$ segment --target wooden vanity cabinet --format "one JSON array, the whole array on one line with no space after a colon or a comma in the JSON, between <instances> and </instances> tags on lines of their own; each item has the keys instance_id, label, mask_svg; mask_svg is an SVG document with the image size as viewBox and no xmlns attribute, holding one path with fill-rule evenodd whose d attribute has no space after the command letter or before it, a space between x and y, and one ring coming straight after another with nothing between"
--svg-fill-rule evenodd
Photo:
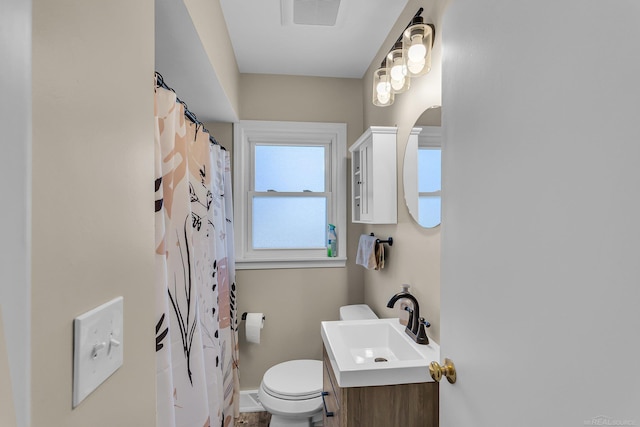
<instances>
[{"instance_id":1,"label":"wooden vanity cabinet","mask_svg":"<svg viewBox=\"0 0 640 427\"><path fill-rule=\"evenodd\" d=\"M391 427L399 426L406 427L437 427L439 422L439 384L435 382L381 386L339 388L327 354L323 347L323 389L326 408L324 416L324 427ZM327 416L327 412L331 412L333 416Z\"/></svg>"}]
</instances>

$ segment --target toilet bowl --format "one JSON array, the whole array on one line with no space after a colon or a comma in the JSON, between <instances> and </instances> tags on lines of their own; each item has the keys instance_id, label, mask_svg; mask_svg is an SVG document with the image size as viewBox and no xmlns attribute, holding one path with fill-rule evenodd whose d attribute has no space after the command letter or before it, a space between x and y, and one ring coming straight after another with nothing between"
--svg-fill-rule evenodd
<instances>
[{"instance_id":1,"label":"toilet bowl","mask_svg":"<svg viewBox=\"0 0 640 427\"><path fill-rule=\"evenodd\" d=\"M322 410L323 405L321 397L323 376L322 372L323 366L320 360L292 360L275 365L267 370L263 377L258 393L259 400L265 409L272 415L269 427L309 427L322 420Z\"/></svg>"},{"instance_id":2,"label":"toilet bowl","mask_svg":"<svg viewBox=\"0 0 640 427\"><path fill-rule=\"evenodd\" d=\"M321 396L323 385L323 365L321 360L291 360L276 365L267 370L264 375L258 391L258 397L262 405L271 415L270 427L311 427L322 422L322 412L323 404ZM359 304L340 307L340 320L376 319L377 317L367 305Z\"/></svg>"}]
</instances>

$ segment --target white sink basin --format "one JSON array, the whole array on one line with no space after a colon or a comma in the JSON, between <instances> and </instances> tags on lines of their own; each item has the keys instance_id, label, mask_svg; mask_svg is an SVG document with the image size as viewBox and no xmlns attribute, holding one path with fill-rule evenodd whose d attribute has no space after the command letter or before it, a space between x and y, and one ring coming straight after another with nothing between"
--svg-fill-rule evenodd
<instances>
[{"instance_id":1,"label":"white sink basin","mask_svg":"<svg viewBox=\"0 0 640 427\"><path fill-rule=\"evenodd\" d=\"M433 381L429 374L428 366L433 361L439 361L440 348L432 339L428 345L419 345L412 341L397 318L387 319L359 320L355 321L325 321L321 323L321 335L339 386L347 387L371 386L416 383Z\"/></svg>"}]
</instances>

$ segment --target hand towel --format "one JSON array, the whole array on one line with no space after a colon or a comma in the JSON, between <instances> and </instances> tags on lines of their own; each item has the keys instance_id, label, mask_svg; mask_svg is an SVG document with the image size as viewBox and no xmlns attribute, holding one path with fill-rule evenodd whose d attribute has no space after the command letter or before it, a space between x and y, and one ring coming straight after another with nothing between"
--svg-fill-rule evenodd
<instances>
[{"instance_id":1,"label":"hand towel","mask_svg":"<svg viewBox=\"0 0 640 427\"><path fill-rule=\"evenodd\" d=\"M384 244L378 242L375 246L375 261L376 265L374 269L376 270L380 270L384 268L385 254Z\"/></svg>"},{"instance_id":2,"label":"hand towel","mask_svg":"<svg viewBox=\"0 0 640 427\"><path fill-rule=\"evenodd\" d=\"M363 233L360 237L356 259L356 263L363 266L368 269L376 269L377 265L376 254L376 246L382 246L376 244L376 240L377 240L375 236L365 235Z\"/></svg>"}]
</instances>

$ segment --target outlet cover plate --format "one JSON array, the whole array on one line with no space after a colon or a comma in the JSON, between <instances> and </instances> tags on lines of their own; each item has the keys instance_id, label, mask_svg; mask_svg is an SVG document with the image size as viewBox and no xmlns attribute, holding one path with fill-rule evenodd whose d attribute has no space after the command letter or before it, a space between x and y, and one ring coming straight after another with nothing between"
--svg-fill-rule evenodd
<instances>
[{"instance_id":1,"label":"outlet cover plate","mask_svg":"<svg viewBox=\"0 0 640 427\"><path fill-rule=\"evenodd\" d=\"M123 297L120 296L75 318L74 323L74 360L73 383L73 404L74 408L119 368L123 362Z\"/></svg>"}]
</instances>

